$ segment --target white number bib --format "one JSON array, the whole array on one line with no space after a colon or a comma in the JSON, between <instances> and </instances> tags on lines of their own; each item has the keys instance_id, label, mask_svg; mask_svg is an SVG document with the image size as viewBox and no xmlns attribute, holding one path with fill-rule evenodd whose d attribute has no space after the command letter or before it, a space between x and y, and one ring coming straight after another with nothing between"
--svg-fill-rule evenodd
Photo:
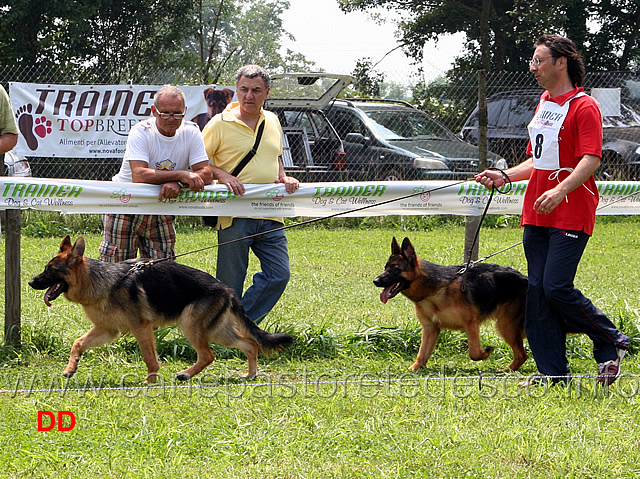
<instances>
[{"instance_id":1,"label":"white number bib","mask_svg":"<svg viewBox=\"0 0 640 479\"><path fill-rule=\"evenodd\" d=\"M554 102L541 100L539 109L528 126L529 134L532 148L534 168L541 170L556 170L560 169L559 147L559 137L569 109L570 101L576 98L586 95L584 92L579 92L574 96L562 105L560 105Z\"/></svg>"}]
</instances>

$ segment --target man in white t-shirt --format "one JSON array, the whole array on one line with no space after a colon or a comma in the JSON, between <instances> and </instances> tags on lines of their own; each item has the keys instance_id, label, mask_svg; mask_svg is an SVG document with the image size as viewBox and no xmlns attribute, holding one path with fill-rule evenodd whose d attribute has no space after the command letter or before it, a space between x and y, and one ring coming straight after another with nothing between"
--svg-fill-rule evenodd
<instances>
[{"instance_id":1,"label":"man in white t-shirt","mask_svg":"<svg viewBox=\"0 0 640 479\"><path fill-rule=\"evenodd\" d=\"M158 200L176 198L180 193L183 185L194 191L202 191L204 186L212 183L213 176L199 128L195 123L183 120L186 110L185 95L178 87L165 86L156 91L151 109L154 116L138 123L130 130L121 169L112 179L116 182L136 182L162 185ZM135 258L138 251L141 257L156 259L175 257L175 229L172 215L105 214L103 218L103 240L99 248L101 261L118 262Z\"/></svg>"}]
</instances>

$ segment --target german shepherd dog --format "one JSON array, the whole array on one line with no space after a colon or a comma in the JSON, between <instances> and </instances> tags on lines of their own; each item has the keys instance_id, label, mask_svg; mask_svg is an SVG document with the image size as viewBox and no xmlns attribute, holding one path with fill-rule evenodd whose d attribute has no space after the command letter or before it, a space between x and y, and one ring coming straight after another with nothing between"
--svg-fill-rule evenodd
<instances>
[{"instance_id":1,"label":"german shepherd dog","mask_svg":"<svg viewBox=\"0 0 640 479\"><path fill-rule=\"evenodd\" d=\"M62 241L59 253L49 261L43 272L32 279L28 285L37 290L47 290L43 298L48 307L62 292L69 301L81 304L93 328L73 343L70 358L63 375L69 378L76 372L81 355L88 349L114 340L121 334L130 333L136 338L148 370L146 384L156 381L159 368L153 332L155 328L177 323L198 354L196 364L177 374L178 380L188 380L200 372L216 358L208 341L244 351L249 363L247 378L256 378L258 349L264 352L279 351L292 342L293 338L286 334L271 334L262 330L248 318L239 299L234 291L207 273L172 261L163 261L137 268L131 268L145 260L130 260L119 263L108 263L84 257L85 242L82 236L72 245L68 234Z\"/></svg>"},{"instance_id":2,"label":"german shepherd dog","mask_svg":"<svg viewBox=\"0 0 640 479\"><path fill-rule=\"evenodd\" d=\"M528 281L526 276L511 268L492 264L477 263L468 269L466 276L460 273L463 266L444 266L428 262L418 257L409 239L405 238L400 246L394 236L391 247L392 253L386 264L384 272L374 279L374 285L384 288L379 297L384 304L400 292L414 303L417 317L422 327L421 343L416 361L409 369L417 370L426 364L434 349L441 329L464 330L468 338L469 354L472 360L487 359L494 348L489 346L482 348L479 335L480 324L491 318L496 318L496 329L513 351L513 360L507 369L517 371L528 357L523 345L524 333L524 314Z\"/></svg>"}]
</instances>

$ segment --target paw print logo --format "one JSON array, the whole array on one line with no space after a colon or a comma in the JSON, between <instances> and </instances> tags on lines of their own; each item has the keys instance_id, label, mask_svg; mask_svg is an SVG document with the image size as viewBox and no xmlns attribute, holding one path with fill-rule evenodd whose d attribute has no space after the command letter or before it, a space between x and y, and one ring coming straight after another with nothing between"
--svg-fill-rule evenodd
<instances>
[{"instance_id":1,"label":"paw print logo","mask_svg":"<svg viewBox=\"0 0 640 479\"><path fill-rule=\"evenodd\" d=\"M35 116L32 112L34 107L30 104L20 106L15 114L20 132L25 139L29 148L34 152L38 147L38 138L44 138L52 132L52 122L44 116Z\"/></svg>"},{"instance_id":2,"label":"paw print logo","mask_svg":"<svg viewBox=\"0 0 640 479\"><path fill-rule=\"evenodd\" d=\"M428 190L426 186L418 186L413 189L414 194L415 193L422 192L419 196L420 200L425 203L429 201L431 193Z\"/></svg>"},{"instance_id":3,"label":"paw print logo","mask_svg":"<svg viewBox=\"0 0 640 479\"><path fill-rule=\"evenodd\" d=\"M282 200L284 197L284 195L280 189L281 188L276 188L266 193L266 196L276 202Z\"/></svg>"},{"instance_id":4,"label":"paw print logo","mask_svg":"<svg viewBox=\"0 0 640 479\"><path fill-rule=\"evenodd\" d=\"M128 203L131 199L132 195L127 193L125 188L121 188L123 189L113 191L111 195L111 198L118 199L124 204Z\"/></svg>"}]
</instances>

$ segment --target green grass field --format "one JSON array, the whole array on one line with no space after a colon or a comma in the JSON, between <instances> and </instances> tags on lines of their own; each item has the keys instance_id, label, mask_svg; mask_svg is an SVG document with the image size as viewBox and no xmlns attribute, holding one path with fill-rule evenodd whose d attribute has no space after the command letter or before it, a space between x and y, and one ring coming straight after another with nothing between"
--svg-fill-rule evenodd
<instances>
[{"instance_id":1,"label":"green grass field","mask_svg":"<svg viewBox=\"0 0 640 479\"><path fill-rule=\"evenodd\" d=\"M231 478L485 477L489 478L630 477L639 476L640 332L640 223L636 218L600 219L580 267L576 285L633 338L631 354L623 361L624 376L609 389L594 388L595 362L591 355L591 342L581 335L568 338L568 354L576 381L568 388L518 390L517 381L536 371L531 358L518 373L497 373L511 361L511 352L489 324L482 331L482 342L497 347L490 359L477 363L468 358L464 333L444 331L428 366L418 373L408 372L419 346L419 328L410 302L400 295L383 306L372 280L382 270L389 253L391 238L409 236L421 257L437 263L461 263L464 229L458 221L365 220L350 228L339 228L339 222L288 231L293 276L283 298L261 327L294 334L296 345L276 358L259 357L259 379L245 382L246 360L241 353L214 346L218 359L204 373L185 384L174 381L175 374L195 358L193 352L177 329L157 330L162 380L154 387L141 387L147 370L131 336L88 352L81 361L77 375L67 382L60 374L66 363L72 341L90 328L80 308L61 297L47 309L41 291L33 291L26 284L57 251L61 237L22 236L22 350L0 350L0 478L92 477ZM507 226L482 229L480 257L520 241L521 229ZM77 420L73 431L38 431L38 411L71 411ZM216 243L213 231L185 226L178 233L179 254ZM181 262L215 273L215 250L182 257ZM490 260L527 272L523 252L519 246ZM87 232L87 255L96 258L100 235ZM41 234L52 226L43 220L38 227Z\"/></svg>"}]
</instances>

